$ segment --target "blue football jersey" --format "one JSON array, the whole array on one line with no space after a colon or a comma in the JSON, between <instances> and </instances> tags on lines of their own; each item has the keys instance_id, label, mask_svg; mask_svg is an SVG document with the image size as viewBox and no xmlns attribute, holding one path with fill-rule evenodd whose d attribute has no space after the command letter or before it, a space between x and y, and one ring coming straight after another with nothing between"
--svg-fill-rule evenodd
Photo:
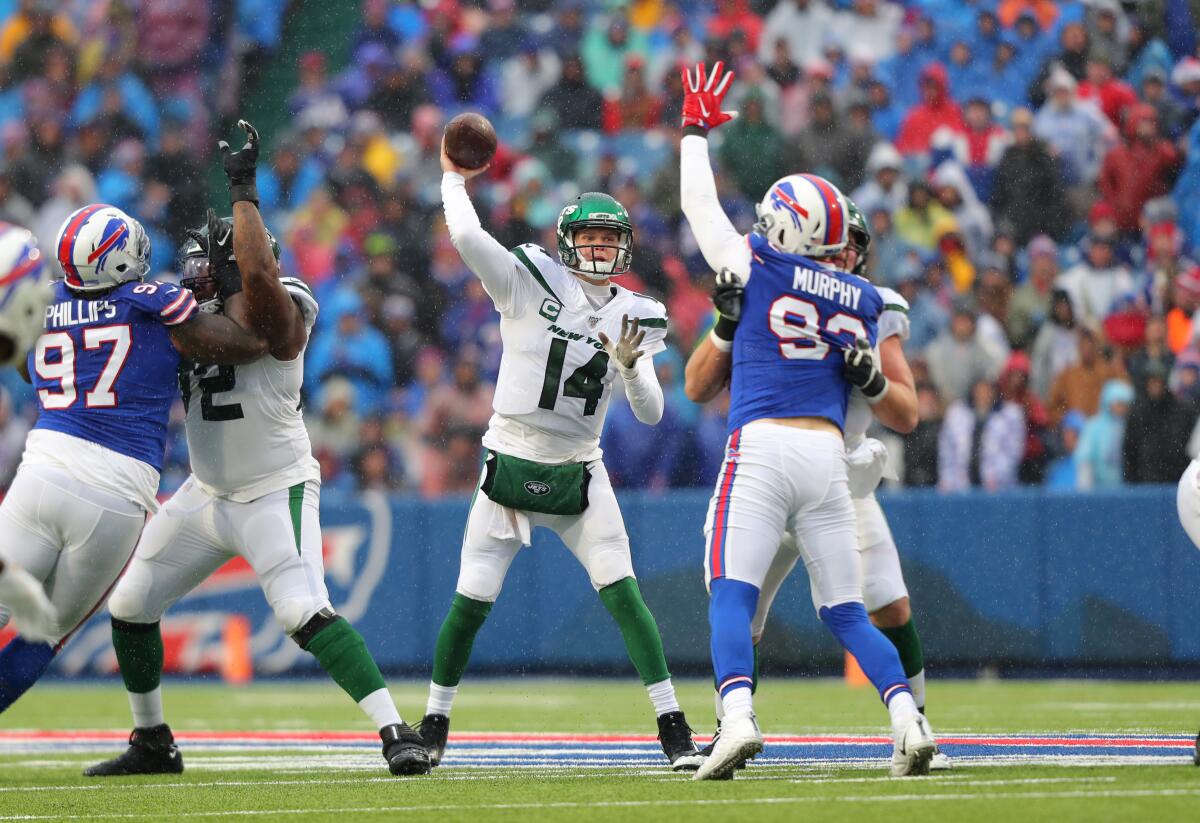
<instances>
[{"instance_id":1,"label":"blue football jersey","mask_svg":"<svg viewBox=\"0 0 1200 823\"><path fill-rule=\"evenodd\" d=\"M741 318L734 340L729 431L762 418L824 417L844 429L850 385L843 376L843 350L853 345L856 337L866 338L874 347L883 300L875 287L862 277L828 268L805 257L778 252L759 234L749 234L748 240L752 254L751 273L744 292Z\"/></svg>"},{"instance_id":2,"label":"blue football jersey","mask_svg":"<svg viewBox=\"0 0 1200 823\"><path fill-rule=\"evenodd\" d=\"M45 330L29 357L29 372L38 397L39 413L35 428L46 429L85 439L148 464L161 472L169 411L176 392L180 357L169 337L169 328L188 320L198 308L191 292L171 283L153 282L129 282L91 300L70 293L62 282L54 283L54 297L45 313Z\"/></svg>"}]
</instances>

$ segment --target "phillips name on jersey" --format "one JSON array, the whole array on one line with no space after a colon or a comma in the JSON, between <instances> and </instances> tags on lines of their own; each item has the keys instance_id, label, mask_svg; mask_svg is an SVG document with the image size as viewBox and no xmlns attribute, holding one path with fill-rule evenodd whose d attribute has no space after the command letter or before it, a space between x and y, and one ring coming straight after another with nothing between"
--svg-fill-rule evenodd
<instances>
[{"instance_id":1,"label":"phillips name on jersey","mask_svg":"<svg viewBox=\"0 0 1200 823\"><path fill-rule=\"evenodd\" d=\"M750 276L746 281L741 317L734 341L729 428L731 432L752 421L765 418L824 417L844 430L850 385L843 377L843 350L853 345L856 338L865 338L874 346L884 301L876 287L861 277L826 267L807 258L777 251L759 234L746 236L752 253Z\"/></svg>"}]
</instances>

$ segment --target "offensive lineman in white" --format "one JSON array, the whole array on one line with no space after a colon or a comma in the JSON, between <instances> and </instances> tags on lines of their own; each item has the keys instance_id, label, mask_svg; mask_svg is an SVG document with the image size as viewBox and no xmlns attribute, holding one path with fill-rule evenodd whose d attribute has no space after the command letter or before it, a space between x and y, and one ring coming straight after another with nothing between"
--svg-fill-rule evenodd
<instances>
[{"instance_id":1,"label":"offensive lineman in white","mask_svg":"<svg viewBox=\"0 0 1200 823\"><path fill-rule=\"evenodd\" d=\"M903 297L889 288L877 287L886 303L879 318L878 347L881 371L893 388L889 393L890 401L872 406L857 388L851 392L844 433L851 491L856 515L863 570L863 600L872 621L898 649L919 710L925 711L925 678L920 641L914 624L896 544L874 491L880 479L887 453L881 442L865 436L873 415L899 433L909 433L918 422L914 380L901 347L909 335L908 306ZM740 303L741 285L726 272L718 278L713 300L721 312L714 328L692 353L685 370L685 393L693 402L706 403L727 386L732 368L732 338L737 322L734 316ZM751 627L756 656L773 600L802 554L794 534L786 533L764 581ZM847 198L850 221L850 240L842 257L833 260L836 266L864 277L871 239L865 220L855 205ZM931 770L950 769L950 759L939 751L930 762ZM718 718L724 713L719 694L716 703ZM895 390L898 385L910 391Z\"/></svg>"},{"instance_id":2,"label":"offensive lineman in white","mask_svg":"<svg viewBox=\"0 0 1200 823\"><path fill-rule=\"evenodd\" d=\"M221 368L197 365L180 374L186 409L186 430L193 473L147 526L130 567L110 599L114 644L136 724L126 753L87 769L88 776L181 772L184 765L164 718L159 680L164 656L159 621L166 609L234 555L242 555L253 568L279 623L299 646L309 652L377 725L390 771L395 775L428 773L429 759L418 733L402 721L377 666L359 633L332 609L324 582L319 511L319 473L300 409L303 356L318 308L310 289L297 279L280 277L276 250L258 212L255 176L259 139L253 128L241 120L249 142L237 153L221 142L233 205L232 227L210 210L207 230L195 233L185 261L185 285L190 280L205 311L216 312L244 299L246 316L268 342L268 354L248 365Z\"/></svg>"},{"instance_id":3,"label":"offensive lineman in white","mask_svg":"<svg viewBox=\"0 0 1200 823\"><path fill-rule=\"evenodd\" d=\"M667 321L663 304L612 283L610 277L628 271L634 235L625 209L607 194L585 193L561 212L558 223L559 262L531 243L507 250L482 228L464 183L485 170L459 168L442 149L442 200L451 239L467 266L479 277L501 316L503 350L492 419L482 441L487 451L484 475L470 511L464 535L456 594L438 636L426 714L420 728L435 766L446 746L451 707L476 635L500 593L508 568L536 525L553 529L583 566L602 601L618 623L628 651L648 691L656 715L661 745L675 770L696 768L700 759L675 696L656 623L642 600L632 566L628 537L598 444L613 385L619 379L637 419L652 426L662 418L664 397L653 367L653 355L665 349Z\"/></svg>"}]
</instances>

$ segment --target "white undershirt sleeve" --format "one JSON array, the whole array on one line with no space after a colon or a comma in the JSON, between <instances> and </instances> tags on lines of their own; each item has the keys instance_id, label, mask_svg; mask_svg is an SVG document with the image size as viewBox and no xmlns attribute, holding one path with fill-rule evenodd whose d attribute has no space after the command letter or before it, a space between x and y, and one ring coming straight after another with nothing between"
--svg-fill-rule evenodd
<instances>
[{"instance_id":1,"label":"white undershirt sleeve","mask_svg":"<svg viewBox=\"0 0 1200 823\"><path fill-rule=\"evenodd\" d=\"M521 298L523 289L529 278L518 269L519 264L510 252L483 228L466 190L464 177L454 172L444 172L441 188L445 218L451 239L465 264L478 277L500 313L512 317L525 303Z\"/></svg>"},{"instance_id":2,"label":"white undershirt sleeve","mask_svg":"<svg viewBox=\"0 0 1200 823\"><path fill-rule=\"evenodd\" d=\"M681 201L682 209L705 260L715 272L724 268L732 271L745 281L749 279L751 255L745 236L738 232L722 209L718 198L716 184L709 158L707 138L689 134L681 139Z\"/></svg>"},{"instance_id":3,"label":"white undershirt sleeve","mask_svg":"<svg viewBox=\"0 0 1200 823\"><path fill-rule=\"evenodd\" d=\"M636 418L641 422L650 425L655 425L660 421L664 412L665 402L663 392L656 375L652 357L644 356L638 360L633 369L620 368L624 382L625 394Z\"/></svg>"}]
</instances>

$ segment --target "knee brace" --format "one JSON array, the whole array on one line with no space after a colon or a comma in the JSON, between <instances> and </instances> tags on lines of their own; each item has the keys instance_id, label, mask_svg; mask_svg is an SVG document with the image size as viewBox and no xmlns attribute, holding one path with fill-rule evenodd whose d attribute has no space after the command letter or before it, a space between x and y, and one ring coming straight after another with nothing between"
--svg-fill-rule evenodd
<instances>
[{"instance_id":1,"label":"knee brace","mask_svg":"<svg viewBox=\"0 0 1200 823\"><path fill-rule=\"evenodd\" d=\"M308 645L317 634L334 623L343 619L330 608L323 608L310 618L298 629L290 633L290 637L303 649L307 650Z\"/></svg>"}]
</instances>

